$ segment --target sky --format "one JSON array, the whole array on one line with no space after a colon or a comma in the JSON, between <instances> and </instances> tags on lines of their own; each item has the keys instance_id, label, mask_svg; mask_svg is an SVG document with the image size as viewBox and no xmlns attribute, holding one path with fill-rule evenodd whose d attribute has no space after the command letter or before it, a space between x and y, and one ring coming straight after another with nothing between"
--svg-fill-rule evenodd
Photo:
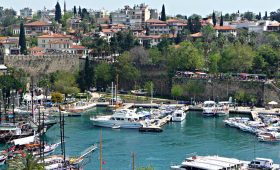
<instances>
[{"instance_id":1,"label":"sky","mask_svg":"<svg viewBox=\"0 0 280 170\"><path fill-rule=\"evenodd\" d=\"M67 9L72 9L74 5L79 6L83 8L95 9L99 9L104 8L111 11L122 8L124 5L128 5L132 6L135 4L146 3L151 8L159 9L157 11L161 11L162 4L165 4L166 12L169 15L173 16L179 14L190 16L190 15L195 13L203 16L203 17L213 12L213 10L225 13L230 13L237 12L238 10L242 13L248 11L252 11L256 13L261 12L263 15L265 11L274 11L280 8L280 0L210 0L148 0L88 0L65 0L67 4ZM45 8L44 6L49 9L53 8L58 0L0 0L0 6L7 8L12 8L18 11L25 7L29 7L36 10ZM61 6L63 6L64 0L59 0Z\"/></svg>"}]
</instances>

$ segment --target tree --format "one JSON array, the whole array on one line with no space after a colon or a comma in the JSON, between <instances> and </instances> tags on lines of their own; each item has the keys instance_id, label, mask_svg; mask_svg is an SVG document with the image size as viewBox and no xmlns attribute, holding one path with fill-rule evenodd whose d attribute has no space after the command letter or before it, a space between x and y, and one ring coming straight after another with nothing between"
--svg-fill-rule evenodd
<instances>
[{"instance_id":1,"label":"tree","mask_svg":"<svg viewBox=\"0 0 280 170\"><path fill-rule=\"evenodd\" d=\"M104 62L100 63L96 66L95 70L95 74L96 84L97 88L101 88L105 87L106 88L112 80L112 72L111 67L107 62Z\"/></svg>"},{"instance_id":2,"label":"tree","mask_svg":"<svg viewBox=\"0 0 280 170\"><path fill-rule=\"evenodd\" d=\"M85 8L83 8L81 12L81 16L82 20L87 19L89 18L89 14Z\"/></svg>"},{"instance_id":3,"label":"tree","mask_svg":"<svg viewBox=\"0 0 280 170\"><path fill-rule=\"evenodd\" d=\"M251 47L247 45L243 45L239 43L236 44L225 47L221 55L222 57L219 63L219 67L221 72L247 72L251 70L253 64L253 60L255 56L255 53Z\"/></svg>"},{"instance_id":4,"label":"tree","mask_svg":"<svg viewBox=\"0 0 280 170\"><path fill-rule=\"evenodd\" d=\"M51 98L52 102L57 103L62 103L63 99L63 95L61 93L57 92L52 92L51 94Z\"/></svg>"},{"instance_id":5,"label":"tree","mask_svg":"<svg viewBox=\"0 0 280 170\"><path fill-rule=\"evenodd\" d=\"M214 10L213 12L212 17L212 21L215 28L216 24L217 20L216 22L216 16Z\"/></svg>"},{"instance_id":6,"label":"tree","mask_svg":"<svg viewBox=\"0 0 280 170\"><path fill-rule=\"evenodd\" d=\"M59 3L58 1L55 7L55 21L58 21L56 22L61 23L62 14L61 13L61 8Z\"/></svg>"},{"instance_id":7,"label":"tree","mask_svg":"<svg viewBox=\"0 0 280 170\"><path fill-rule=\"evenodd\" d=\"M78 13L80 17L82 15L82 11L80 5L79 8Z\"/></svg>"},{"instance_id":8,"label":"tree","mask_svg":"<svg viewBox=\"0 0 280 170\"><path fill-rule=\"evenodd\" d=\"M171 91L171 95L176 98L177 101L177 98L183 95L184 90L181 85L176 85L176 84L172 86Z\"/></svg>"},{"instance_id":9,"label":"tree","mask_svg":"<svg viewBox=\"0 0 280 170\"><path fill-rule=\"evenodd\" d=\"M138 69L132 64L132 57L130 53L128 52L124 52L118 59L118 63L116 65L116 74L118 74L121 82L123 83L130 82L134 82L140 77L140 73Z\"/></svg>"},{"instance_id":10,"label":"tree","mask_svg":"<svg viewBox=\"0 0 280 170\"><path fill-rule=\"evenodd\" d=\"M151 81L149 81L145 83L144 88L147 92L149 94L147 95L152 95L152 94L154 91L154 83Z\"/></svg>"},{"instance_id":11,"label":"tree","mask_svg":"<svg viewBox=\"0 0 280 170\"><path fill-rule=\"evenodd\" d=\"M166 21L167 17L166 19L165 5L163 3L161 14L161 21Z\"/></svg>"},{"instance_id":12,"label":"tree","mask_svg":"<svg viewBox=\"0 0 280 170\"><path fill-rule=\"evenodd\" d=\"M75 17L77 14L77 10L75 5L73 11Z\"/></svg>"},{"instance_id":13,"label":"tree","mask_svg":"<svg viewBox=\"0 0 280 170\"><path fill-rule=\"evenodd\" d=\"M86 57L85 66L83 72L84 70L84 80L85 84L83 85L85 85L83 90L89 90L92 86L94 82L94 70L91 63L90 62L89 57Z\"/></svg>"},{"instance_id":14,"label":"tree","mask_svg":"<svg viewBox=\"0 0 280 170\"><path fill-rule=\"evenodd\" d=\"M262 73L264 68L266 64L264 58L260 55L258 55L254 58L253 63L253 67L252 67L254 71L254 72L258 73Z\"/></svg>"},{"instance_id":15,"label":"tree","mask_svg":"<svg viewBox=\"0 0 280 170\"><path fill-rule=\"evenodd\" d=\"M189 95L194 97L195 100L196 96L201 94L204 93L205 89L205 86L200 83L202 82L193 81L189 80L191 81L188 81L186 85L185 84L184 89L188 94Z\"/></svg>"},{"instance_id":16,"label":"tree","mask_svg":"<svg viewBox=\"0 0 280 170\"><path fill-rule=\"evenodd\" d=\"M220 22L220 26L223 26L223 15L221 13Z\"/></svg>"},{"instance_id":17,"label":"tree","mask_svg":"<svg viewBox=\"0 0 280 170\"><path fill-rule=\"evenodd\" d=\"M178 44L182 42L183 41L183 37L181 33L180 33L178 30L177 35L175 39L175 43Z\"/></svg>"},{"instance_id":18,"label":"tree","mask_svg":"<svg viewBox=\"0 0 280 170\"><path fill-rule=\"evenodd\" d=\"M76 78L75 75L69 72L61 71L59 73L58 71L54 81L53 87L54 91L56 91L65 94L72 94L79 93L80 89L79 90L78 86L76 82Z\"/></svg>"},{"instance_id":19,"label":"tree","mask_svg":"<svg viewBox=\"0 0 280 170\"><path fill-rule=\"evenodd\" d=\"M20 156L16 157L13 159L8 161L8 170L45 170L44 165L43 163L39 163L40 159L41 158L37 158L31 154L27 154L26 156Z\"/></svg>"},{"instance_id":20,"label":"tree","mask_svg":"<svg viewBox=\"0 0 280 170\"><path fill-rule=\"evenodd\" d=\"M0 77L0 89L2 89L7 95L8 97L9 95L11 90L14 90L19 91L17 90L22 89L24 88L24 84L22 83L13 76L11 75L3 75L1 76Z\"/></svg>"},{"instance_id":21,"label":"tree","mask_svg":"<svg viewBox=\"0 0 280 170\"><path fill-rule=\"evenodd\" d=\"M166 59L161 53L158 48L150 48L148 51L148 55L150 63L157 65L163 64L164 63Z\"/></svg>"},{"instance_id":22,"label":"tree","mask_svg":"<svg viewBox=\"0 0 280 170\"><path fill-rule=\"evenodd\" d=\"M252 12L247 11L248 12L246 12L243 14L243 18L248 20L251 21L254 19L254 13Z\"/></svg>"},{"instance_id":23,"label":"tree","mask_svg":"<svg viewBox=\"0 0 280 170\"><path fill-rule=\"evenodd\" d=\"M204 65L204 59L202 54L198 49L194 47L194 45L189 42L183 42L176 46L171 46L168 50L168 61L167 66L169 67L169 71L173 72L173 73L179 70L191 70L202 69Z\"/></svg>"},{"instance_id":24,"label":"tree","mask_svg":"<svg viewBox=\"0 0 280 170\"><path fill-rule=\"evenodd\" d=\"M20 29L19 42L20 50L21 54L27 55L25 54L27 54L26 41L25 35L25 31L23 23L20 24Z\"/></svg>"},{"instance_id":25,"label":"tree","mask_svg":"<svg viewBox=\"0 0 280 170\"><path fill-rule=\"evenodd\" d=\"M209 60L209 72L213 74L219 73L218 72L218 64L221 58L221 55L219 53L215 53L215 54L210 55Z\"/></svg>"},{"instance_id":26,"label":"tree","mask_svg":"<svg viewBox=\"0 0 280 170\"><path fill-rule=\"evenodd\" d=\"M265 11L265 16L264 14L263 20L267 20L268 18L267 11Z\"/></svg>"},{"instance_id":27,"label":"tree","mask_svg":"<svg viewBox=\"0 0 280 170\"><path fill-rule=\"evenodd\" d=\"M273 20L271 21L275 20L279 22L280 22L280 9L276 10L278 11L274 11L270 13L270 20Z\"/></svg>"}]
</instances>

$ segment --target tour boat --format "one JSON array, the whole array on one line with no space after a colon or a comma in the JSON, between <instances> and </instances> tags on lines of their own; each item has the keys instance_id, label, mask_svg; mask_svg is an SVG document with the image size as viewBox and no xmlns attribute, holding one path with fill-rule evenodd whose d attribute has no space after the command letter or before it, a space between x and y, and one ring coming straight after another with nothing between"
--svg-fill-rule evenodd
<instances>
[{"instance_id":1,"label":"tour boat","mask_svg":"<svg viewBox=\"0 0 280 170\"><path fill-rule=\"evenodd\" d=\"M33 134L33 129L32 131L31 126L30 124L22 123L23 124L19 123L14 124L12 123L5 123L0 125L0 143L5 143L11 140L20 138L30 136Z\"/></svg>"},{"instance_id":2,"label":"tour boat","mask_svg":"<svg viewBox=\"0 0 280 170\"><path fill-rule=\"evenodd\" d=\"M111 128L115 127L124 128L139 129L137 128L143 127L142 121L146 120L145 119L145 116L140 114L137 114L135 111L137 110L126 109L122 109L118 111L117 111L112 115L107 116L103 116L91 117L90 119L93 123L93 125L103 127L107 127Z\"/></svg>"},{"instance_id":3,"label":"tour boat","mask_svg":"<svg viewBox=\"0 0 280 170\"><path fill-rule=\"evenodd\" d=\"M186 117L186 114L183 110L179 109L177 110L175 110L172 114L172 121L175 122L179 122L183 121Z\"/></svg>"},{"instance_id":4,"label":"tour boat","mask_svg":"<svg viewBox=\"0 0 280 170\"><path fill-rule=\"evenodd\" d=\"M170 166L171 170L184 170L189 169L204 170L208 169L222 170L226 169L229 170L242 169L246 167L246 163L243 161L233 158L229 158L217 156L193 156L188 158L186 158L180 165Z\"/></svg>"},{"instance_id":5,"label":"tour boat","mask_svg":"<svg viewBox=\"0 0 280 170\"><path fill-rule=\"evenodd\" d=\"M217 109L216 107L216 103L213 101L205 101L203 104L203 110L202 114L205 116L215 116L216 114Z\"/></svg>"}]
</instances>

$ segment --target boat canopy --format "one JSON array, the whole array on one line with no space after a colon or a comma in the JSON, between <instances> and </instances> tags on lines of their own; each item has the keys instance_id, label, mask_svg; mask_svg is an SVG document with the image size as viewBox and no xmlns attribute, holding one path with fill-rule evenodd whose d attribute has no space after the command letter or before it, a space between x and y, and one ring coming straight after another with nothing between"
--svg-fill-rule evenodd
<instances>
[{"instance_id":1,"label":"boat canopy","mask_svg":"<svg viewBox=\"0 0 280 170\"><path fill-rule=\"evenodd\" d=\"M215 104L215 101L205 101L204 103L205 105L208 104Z\"/></svg>"},{"instance_id":2,"label":"boat canopy","mask_svg":"<svg viewBox=\"0 0 280 170\"><path fill-rule=\"evenodd\" d=\"M35 136L30 136L28 137L17 139L12 140L12 143L14 143L14 145L23 145L31 143L35 141Z\"/></svg>"}]
</instances>

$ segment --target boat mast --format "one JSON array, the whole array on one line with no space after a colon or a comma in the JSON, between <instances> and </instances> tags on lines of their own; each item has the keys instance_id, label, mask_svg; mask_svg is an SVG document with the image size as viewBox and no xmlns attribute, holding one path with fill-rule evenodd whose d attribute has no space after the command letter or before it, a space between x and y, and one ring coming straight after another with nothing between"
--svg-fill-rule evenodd
<instances>
[{"instance_id":1,"label":"boat mast","mask_svg":"<svg viewBox=\"0 0 280 170\"><path fill-rule=\"evenodd\" d=\"M102 157L102 129L100 129L100 170L102 170L102 166L103 162Z\"/></svg>"},{"instance_id":2,"label":"boat mast","mask_svg":"<svg viewBox=\"0 0 280 170\"><path fill-rule=\"evenodd\" d=\"M39 123L38 127L39 133L39 154L41 160L42 158L42 144L41 137L42 139L41 128L41 118L40 107L40 105L38 109L39 119Z\"/></svg>"},{"instance_id":3,"label":"boat mast","mask_svg":"<svg viewBox=\"0 0 280 170\"><path fill-rule=\"evenodd\" d=\"M116 101L115 99L117 105L117 97L118 83L118 75L117 73L116 80L116 84L115 88L116 94Z\"/></svg>"},{"instance_id":4,"label":"boat mast","mask_svg":"<svg viewBox=\"0 0 280 170\"><path fill-rule=\"evenodd\" d=\"M33 121L36 126L36 122L34 108L33 104L34 104L33 100L34 94L34 84L33 77L31 77L31 105L33 120ZM34 129L34 137L36 133Z\"/></svg>"},{"instance_id":5,"label":"boat mast","mask_svg":"<svg viewBox=\"0 0 280 170\"><path fill-rule=\"evenodd\" d=\"M136 153L132 152L132 170L136 169L135 168L135 154Z\"/></svg>"},{"instance_id":6,"label":"boat mast","mask_svg":"<svg viewBox=\"0 0 280 170\"><path fill-rule=\"evenodd\" d=\"M114 86L112 81L112 84L111 89L112 87L111 92L112 94L111 105L113 105L114 95Z\"/></svg>"}]
</instances>

